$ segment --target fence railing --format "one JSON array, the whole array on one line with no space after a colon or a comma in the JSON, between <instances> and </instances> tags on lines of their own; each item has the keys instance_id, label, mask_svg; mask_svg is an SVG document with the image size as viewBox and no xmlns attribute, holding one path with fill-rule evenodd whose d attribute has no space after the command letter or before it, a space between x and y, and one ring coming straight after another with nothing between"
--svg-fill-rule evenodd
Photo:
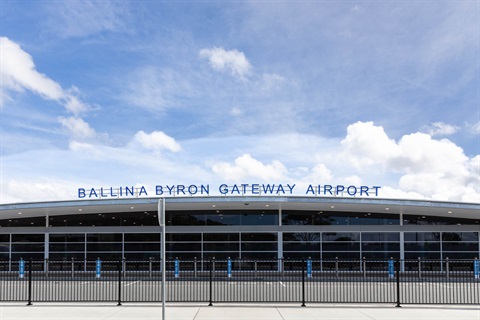
<instances>
[{"instance_id":1,"label":"fence railing","mask_svg":"<svg viewBox=\"0 0 480 320\"><path fill-rule=\"evenodd\" d=\"M173 260L166 261L166 302L204 302L209 304L227 302L233 303L250 302L297 302L304 306L308 303L389 303L398 306L402 304L480 304L480 260L338 260ZM29 305L35 302L116 302L119 306L124 302L161 302L161 262L151 259L147 261L78 261L73 259L66 261L24 261L0 261L0 301L24 301Z\"/></svg>"}]
</instances>

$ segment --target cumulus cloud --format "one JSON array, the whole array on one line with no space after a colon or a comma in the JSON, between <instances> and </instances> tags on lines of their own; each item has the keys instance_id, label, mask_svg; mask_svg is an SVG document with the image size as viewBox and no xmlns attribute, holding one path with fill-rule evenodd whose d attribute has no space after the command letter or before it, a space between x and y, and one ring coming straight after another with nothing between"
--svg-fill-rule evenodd
<instances>
[{"instance_id":1,"label":"cumulus cloud","mask_svg":"<svg viewBox=\"0 0 480 320\"><path fill-rule=\"evenodd\" d=\"M263 164L262 162L255 159L250 154L244 154L234 160L234 165L224 162L215 164L212 168L213 172L227 180L234 181L240 181L246 178L257 178L266 181L277 181L284 178L287 173L287 169L279 160L274 160L269 164Z\"/></svg>"},{"instance_id":2,"label":"cumulus cloud","mask_svg":"<svg viewBox=\"0 0 480 320\"><path fill-rule=\"evenodd\" d=\"M431 136L442 136L451 135L457 132L458 128L455 126L450 125L442 122L434 122L426 128L426 132Z\"/></svg>"},{"instance_id":3,"label":"cumulus cloud","mask_svg":"<svg viewBox=\"0 0 480 320\"><path fill-rule=\"evenodd\" d=\"M242 80L246 78L250 72L252 68L244 53L237 50L231 50L229 51L222 48L215 47L211 49L202 49L199 53L200 57L208 59L210 65L214 70L219 71L225 71L230 72L234 76Z\"/></svg>"},{"instance_id":4,"label":"cumulus cloud","mask_svg":"<svg viewBox=\"0 0 480 320\"><path fill-rule=\"evenodd\" d=\"M175 141L175 139L167 135L163 132L159 131L153 131L152 133L148 134L143 131L138 131L135 135L132 140L131 145L134 146L139 146L148 150L152 150L153 151L158 152L165 149L173 152L177 152L181 150L180 144Z\"/></svg>"},{"instance_id":5,"label":"cumulus cloud","mask_svg":"<svg viewBox=\"0 0 480 320\"><path fill-rule=\"evenodd\" d=\"M371 122L358 122L347 127L347 137L341 142L344 148L344 156L358 168L373 167L380 167L386 172L399 172L401 176L398 182L400 190L405 193L418 193L433 199L472 201L480 202L479 165L478 156L470 159L465 155L462 149L447 139L438 140L427 134L421 133L415 133L404 136L397 142L387 136L382 127L376 126Z\"/></svg>"},{"instance_id":6,"label":"cumulus cloud","mask_svg":"<svg viewBox=\"0 0 480 320\"><path fill-rule=\"evenodd\" d=\"M53 100L63 104L66 109L74 114L78 114L87 110L87 105L80 101L78 97L78 89L74 87L68 90L64 90L59 84L45 75L37 71L32 56L26 52L16 43L5 37L0 37L0 50L1 54L0 65L0 75L2 79L0 84L1 90L0 106L7 101L11 100L8 94L9 91L22 92L28 90L33 92L48 100Z\"/></svg>"}]
</instances>

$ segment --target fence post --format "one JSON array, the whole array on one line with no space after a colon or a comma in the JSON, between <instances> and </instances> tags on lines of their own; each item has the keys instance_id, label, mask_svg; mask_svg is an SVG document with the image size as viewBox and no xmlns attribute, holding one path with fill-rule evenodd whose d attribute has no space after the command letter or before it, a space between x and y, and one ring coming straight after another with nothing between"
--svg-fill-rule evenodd
<instances>
[{"instance_id":1,"label":"fence post","mask_svg":"<svg viewBox=\"0 0 480 320\"><path fill-rule=\"evenodd\" d=\"M420 280L421 276L421 257L418 257L418 277Z\"/></svg>"},{"instance_id":2,"label":"fence post","mask_svg":"<svg viewBox=\"0 0 480 320\"><path fill-rule=\"evenodd\" d=\"M153 257L150 257L149 260L149 277L152 278L153 270Z\"/></svg>"},{"instance_id":3,"label":"fence post","mask_svg":"<svg viewBox=\"0 0 480 320\"><path fill-rule=\"evenodd\" d=\"M32 258L29 259L28 270L28 300L27 305L32 305Z\"/></svg>"},{"instance_id":4,"label":"fence post","mask_svg":"<svg viewBox=\"0 0 480 320\"><path fill-rule=\"evenodd\" d=\"M305 303L305 261L302 261L302 305L300 306L304 307L306 306Z\"/></svg>"},{"instance_id":5,"label":"fence post","mask_svg":"<svg viewBox=\"0 0 480 320\"><path fill-rule=\"evenodd\" d=\"M213 264L211 259L209 262L209 306L213 306L213 303L212 299L213 295L212 293L213 287L212 283L213 279Z\"/></svg>"},{"instance_id":6,"label":"fence post","mask_svg":"<svg viewBox=\"0 0 480 320\"><path fill-rule=\"evenodd\" d=\"M194 261L194 278L197 278L197 259L195 256Z\"/></svg>"},{"instance_id":7,"label":"fence post","mask_svg":"<svg viewBox=\"0 0 480 320\"><path fill-rule=\"evenodd\" d=\"M123 259L122 259L118 261L118 301L117 306L121 306L122 305L121 301L121 297L122 277L122 273Z\"/></svg>"},{"instance_id":8,"label":"fence post","mask_svg":"<svg viewBox=\"0 0 480 320\"><path fill-rule=\"evenodd\" d=\"M284 275L284 271L285 267L284 263L284 259L282 256L281 261L281 266L280 264L281 272L281 276L283 279Z\"/></svg>"},{"instance_id":9,"label":"fence post","mask_svg":"<svg viewBox=\"0 0 480 320\"><path fill-rule=\"evenodd\" d=\"M71 257L71 276L73 280L74 276L74 270L75 272L74 265L74 257Z\"/></svg>"},{"instance_id":10,"label":"fence post","mask_svg":"<svg viewBox=\"0 0 480 320\"><path fill-rule=\"evenodd\" d=\"M339 274L339 268L338 257L335 257L335 269L336 277L338 280Z\"/></svg>"},{"instance_id":11,"label":"fence post","mask_svg":"<svg viewBox=\"0 0 480 320\"><path fill-rule=\"evenodd\" d=\"M363 273L363 277L365 280L366 276L366 259L367 258L363 257L362 265Z\"/></svg>"},{"instance_id":12,"label":"fence post","mask_svg":"<svg viewBox=\"0 0 480 320\"><path fill-rule=\"evenodd\" d=\"M449 265L449 259L450 258L446 257L446 278L449 279L449 268L450 270Z\"/></svg>"},{"instance_id":13,"label":"fence post","mask_svg":"<svg viewBox=\"0 0 480 320\"><path fill-rule=\"evenodd\" d=\"M399 259L396 259L396 263L395 261L396 267L395 265L396 271L396 290L397 298L396 307L401 307L400 304L400 264Z\"/></svg>"}]
</instances>

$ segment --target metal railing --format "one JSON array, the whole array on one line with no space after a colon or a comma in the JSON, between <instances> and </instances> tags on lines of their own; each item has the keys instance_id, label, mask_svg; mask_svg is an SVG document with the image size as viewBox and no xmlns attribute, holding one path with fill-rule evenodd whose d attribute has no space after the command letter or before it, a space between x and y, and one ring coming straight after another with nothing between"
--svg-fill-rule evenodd
<instances>
[{"instance_id":1,"label":"metal railing","mask_svg":"<svg viewBox=\"0 0 480 320\"><path fill-rule=\"evenodd\" d=\"M210 304L228 302L232 303L253 302L297 302L304 306L308 303L386 303L398 305L405 304L480 304L480 260L338 260L214 260L166 260L166 298L168 302L204 302ZM73 260L63 261L0 261L0 301L24 301L29 305L35 302L116 302L119 306L124 302L161 302L161 262L151 259L147 261L79 261Z\"/></svg>"}]
</instances>

